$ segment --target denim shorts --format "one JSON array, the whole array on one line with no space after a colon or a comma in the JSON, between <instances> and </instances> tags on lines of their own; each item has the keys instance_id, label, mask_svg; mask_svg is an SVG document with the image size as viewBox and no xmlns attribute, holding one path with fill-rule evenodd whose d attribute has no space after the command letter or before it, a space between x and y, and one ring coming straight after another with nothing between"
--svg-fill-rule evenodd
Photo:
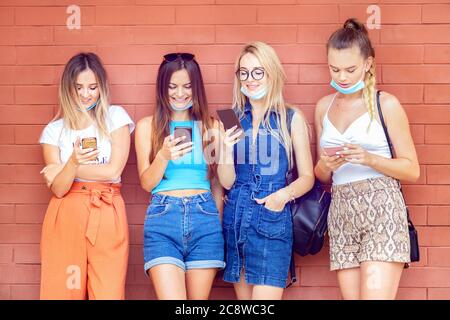
<instances>
[{"instance_id":1,"label":"denim shorts","mask_svg":"<svg viewBox=\"0 0 450 320\"><path fill-rule=\"evenodd\" d=\"M154 266L162 264L173 264L185 270L203 268L224 268L224 242L221 223L218 210L211 192L185 197L177 197L158 194L154 194L146 214L144 226L144 264L145 273Z\"/></svg>"}]
</instances>

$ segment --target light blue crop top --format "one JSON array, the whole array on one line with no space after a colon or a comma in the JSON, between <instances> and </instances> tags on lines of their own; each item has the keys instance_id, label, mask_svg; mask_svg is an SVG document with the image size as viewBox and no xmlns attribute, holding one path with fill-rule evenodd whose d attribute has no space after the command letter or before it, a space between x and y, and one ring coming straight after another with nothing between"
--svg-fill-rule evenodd
<instances>
[{"instance_id":1,"label":"light blue crop top","mask_svg":"<svg viewBox=\"0 0 450 320\"><path fill-rule=\"evenodd\" d=\"M192 120L193 121L170 121L170 132L172 135L176 126L192 127L193 151L174 161L170 160L168 164L163 177L158 185L152 190L152 194L164 191L184 189L198 189L211 190L210 183L208 176L208 166L204 158L202 142L202 136L198 124ZM195 131L194 128L194 122L195 124Z\"/></svg>"}]
</instances>

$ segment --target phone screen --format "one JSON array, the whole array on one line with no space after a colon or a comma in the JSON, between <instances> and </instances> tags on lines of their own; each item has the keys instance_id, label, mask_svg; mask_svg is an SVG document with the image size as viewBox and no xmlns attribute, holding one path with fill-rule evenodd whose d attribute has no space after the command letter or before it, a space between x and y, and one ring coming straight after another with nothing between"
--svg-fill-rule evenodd
<instances>
[{"instance_id":1,"label":"phone screen","mask_svg":"<svg viewBox=\"0 0 450 320\"><path fill-rule=\"evenodd\" d=\"M241 124L233 109L219 109L218 111L217 109L217 114L224 126L225 130L227 130L235 126L237 126L236 130L240 129L244 131ZM244 134L244 132L243 132L241 136L238 138L243 138Z\"/></svg>"},{"instance_id":2,"label":"phone screen","mask_svg":"<svg viewBox=\"0 0 450 320\"><path fill-rule=\"evenodd\" d=\"M96 137L89 137L87 138L83 138L81 143L82 147L82 149L90 148L97 149L97 141Z\"/></svg>"},{"instance_id":3,"label":"phone screen","mask_svg":"<svg viewBox=\"0 0 450 320\"><path fill-rule=\"evenodd\" d=\"M175 127L174 130L174 139L176 139L183 136L186 136L186 138L178 143L179 144L183 144L188 142L192 142L192 128L190 127Z\"/></svg>"},{"instance_id":4,"label":"phone screen","mask_svg":"<svg viewBox=\"0 0 450 320\"><path fill-rule=\"evenodd\" d=\"M344 147L343 146L339 146L337 147L331 147L323 148L323 149L325 152L327 156L333 156L339 151L344 150Z\"/></svg>"}]
</instances>

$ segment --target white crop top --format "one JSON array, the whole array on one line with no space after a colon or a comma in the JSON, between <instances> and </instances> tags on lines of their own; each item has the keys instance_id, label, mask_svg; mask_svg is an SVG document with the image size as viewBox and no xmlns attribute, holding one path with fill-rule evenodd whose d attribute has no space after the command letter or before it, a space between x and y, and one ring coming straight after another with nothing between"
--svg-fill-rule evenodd
<instances>
[{"instance_id":1,"label":"white crop top","mask_svg":"<svg viewBox=\"0 0 450 320\"><path fill-rule=\"evenodd\" d=\"M382 125L374 119L371 124L369 130L367 130L370 122L370 117L368 111L353 121L344 133L340 133L331 122L328 117L328 112L334 101L336 94L333 98L324 116L322 124L323 128L320 140L320 148L342 146L344 143L357 144L369 152L387 158L391 158L389 147L386 139ZM350 163L345 163L334 172L332 176L333 185L338 185L346 183L384 176L385 175L368 166Z\"/></svg>"},{"instance_id":2,"label":"white crop top","mask_svg":"<svg viewBox=\"0 0 450 320\"><path fill-rule=\"evenodd\" d=\"M73 130L64 127L63 119L59 119L49 123L45 128L40 138L40 144L49 144L59 147L60 153L60 159L63 164L67 162L73 152L73 145L79 135L80 139L91 137L97 137L97 149L101 151L99 152L97 164L104 164L109 163L111 155L111 141L106 138L101 138L96 127L92 125L82 130ZM112 105L108 108L107 119L107 127L109 133L126 125L128 126L131 134L135 128L135 124L127 113L121 106ZM116 183L121 181L120 176L117 180L109 182ZM75 181L90 181L75 178Z\"/></svg>"}]
</instances>

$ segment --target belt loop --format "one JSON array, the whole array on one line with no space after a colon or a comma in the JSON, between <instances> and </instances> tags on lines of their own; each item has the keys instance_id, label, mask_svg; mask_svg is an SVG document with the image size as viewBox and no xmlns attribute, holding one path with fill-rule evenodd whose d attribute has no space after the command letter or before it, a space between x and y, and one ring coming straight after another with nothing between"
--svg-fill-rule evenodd
<instances>
[{"instance_id":1,"label":"belt loop","mask_svg":"<svg viewBox=\"0 0 450 320\"><path fill-rule=\"evenodd\" d=\"M203 202L206 202L207 200L205 196L201 193L198 195L202 198Z\"/></svg>"},{"instance_id":2,"label":"belt loop","mask_svg":"<svg viewBox=\"0 0 450 320\"><path fill-rule=\"evenodd\" d=\"M166 195L162 195L160 202L160 204L163 204L166 198Z\"/></svg>"}]
</instances>

